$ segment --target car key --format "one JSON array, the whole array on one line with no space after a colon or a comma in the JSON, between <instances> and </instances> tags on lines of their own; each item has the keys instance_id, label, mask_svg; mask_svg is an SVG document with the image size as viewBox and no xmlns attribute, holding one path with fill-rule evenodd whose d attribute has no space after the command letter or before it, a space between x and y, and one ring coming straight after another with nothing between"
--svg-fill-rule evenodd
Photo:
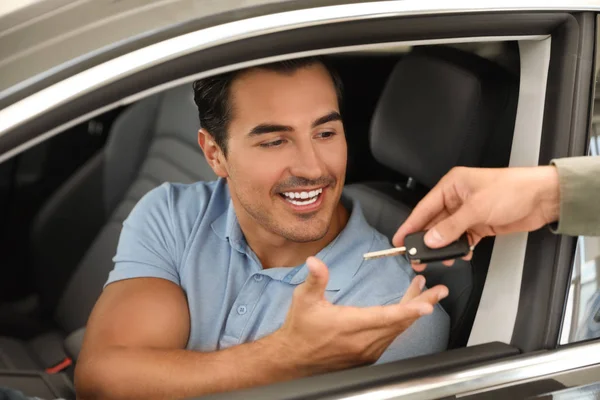
<instances>
[{"instance_id":1,"label":"car key","mask_svg":"<svg viewBox=\"0 0 600 400\"><path fill-rule=\"evenodd\" d=\"M418 232L405 236L405 246L396 248L366 253L363 256L365 260L373 259L383 257L405 254L409 261L417 263L428 263L436 261L440 261L459 258L467 255L474 249L469 246L468 237L465 233L456 241L442 248L433 249L425 245L424 240L425 232Z\"/></svg>"}]
</instances>

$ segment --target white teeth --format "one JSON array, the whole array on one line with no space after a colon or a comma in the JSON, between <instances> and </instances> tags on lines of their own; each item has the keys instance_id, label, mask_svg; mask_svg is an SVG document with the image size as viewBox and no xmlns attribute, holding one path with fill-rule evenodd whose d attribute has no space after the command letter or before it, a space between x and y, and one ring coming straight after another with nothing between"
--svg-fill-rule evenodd
<instances>
[{"instance_id":1,"label":"white teeth","mask_svg":"<svg viewBox=\"0 0 600 400\"><path fill-rule=\"evenodd\" d=\"M302 201L288 199L287 201L295 205L297 205L302 206L311 204L317 201L317 199L316 197L312 197L314 198L308 200Z\"/></svg>"},{"instance_id":2,"label":"white teeth","mask_svg":"<svg viewBox=\"0 0 600 400\"><path fill-rule=\"evenodd\" d=\"M315 190L308 192L304 191L302 192L284 192L283 195L291 199L309 199L315 197L323 192L323 188Z\"/></svg>"},{"instance_id":3,"label":"white teeth","mask_svg":"<svg viewBox=\"0 0 600 400\"><path fill-rule=\"evenodd\" d=\"M287 192L281 193L288 199L286 200L295 205L306 205L314 203L318 199L318 195L322 193L323 188L311 191L295 192ZM294 199L303 199L301 200L292 200Z\"/></svg>"}]
</instances>

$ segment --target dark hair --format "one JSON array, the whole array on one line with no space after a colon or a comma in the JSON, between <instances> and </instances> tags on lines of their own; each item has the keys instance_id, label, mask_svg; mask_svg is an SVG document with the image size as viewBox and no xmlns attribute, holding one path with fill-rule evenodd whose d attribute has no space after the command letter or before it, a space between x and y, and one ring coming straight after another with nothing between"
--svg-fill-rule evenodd
<instances>
[{"instance_id":1,"label":"dark hair","mask_svg":"<svg viewBox=\"0 0 600 400\"><path fill-rule=\"evenodd\" d=\"M207 130L213 137L218 146L227 154L227 130L231 117L232 110L230 102L230 88L235 79L249 69L243 69L205 78L194 82L193 86L194 94L194 100L197 105L201 127ZM342 97L342 84L341 79L334 69L320 57L309 57L299 59L287 60L250 68L250 69L259 68L286 74L290 74L299 69L320 63L327 69L333 81L338 101L338 105L341 109Z\"/></svg>"}]
</instances>

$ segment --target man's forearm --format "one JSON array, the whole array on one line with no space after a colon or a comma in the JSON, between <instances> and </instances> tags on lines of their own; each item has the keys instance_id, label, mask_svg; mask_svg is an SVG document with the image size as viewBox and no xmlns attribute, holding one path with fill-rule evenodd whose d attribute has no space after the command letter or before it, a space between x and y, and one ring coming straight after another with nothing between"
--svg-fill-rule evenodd
<instances>
[{"instance_id":1,"label":"man's forearm","mask_svg":"<svg viewBox=\"0 0 600 400\"><path fill-rule=\"evenodd\" d=\"M114 347L106 349L96 355L91 355L77 366L76 384L79 399L98 398L102 399L139 398L149 399L180 398L238 389L292 379L309 375L308 369L297 368L297 363L281 341L272 335L255 342L244 344L221 351L206 353L184 350L143 349L137 348Z\"/></svg>"}]
</instances>

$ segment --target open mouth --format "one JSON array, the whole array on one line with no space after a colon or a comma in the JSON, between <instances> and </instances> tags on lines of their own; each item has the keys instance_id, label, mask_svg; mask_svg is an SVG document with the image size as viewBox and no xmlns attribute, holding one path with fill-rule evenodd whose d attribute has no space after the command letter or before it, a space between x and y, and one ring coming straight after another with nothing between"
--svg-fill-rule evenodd
<instances>
[{"instance_id":1,"label":"open mouth","mask_svg":"<svg viewBox=\"0 0 600 400\"><path fill-rule=\"evenodd\" d=\"M309 191L285 192L279 194L288 202L294 205L299 206L305 206L310 205L317 202L317 201L323 192L323 188L313 190Z\"/></svg>"}]
</instances>

